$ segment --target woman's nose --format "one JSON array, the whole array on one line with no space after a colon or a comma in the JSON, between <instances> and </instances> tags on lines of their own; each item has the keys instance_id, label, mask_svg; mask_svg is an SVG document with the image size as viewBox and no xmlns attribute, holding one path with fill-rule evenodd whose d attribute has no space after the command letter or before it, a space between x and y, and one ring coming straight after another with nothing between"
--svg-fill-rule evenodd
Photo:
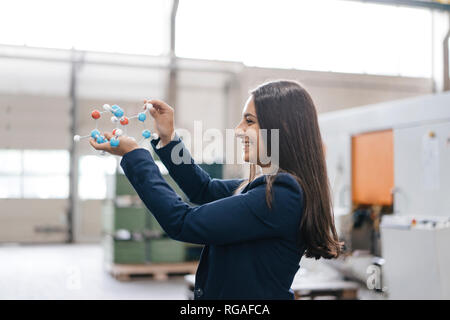
<instances>
[{"instance_id":1,"label":"woman's nose","mask_svg":"<svg viewBox=\"0 0 450 320\"><path fill-rule=\"evenodd\" d=\"M241 127L239 124L235 129L234 131L235 135L235 137L239 138L243 138L241 137L245 136L245 132Z\"/></svg>"}]
</instances>

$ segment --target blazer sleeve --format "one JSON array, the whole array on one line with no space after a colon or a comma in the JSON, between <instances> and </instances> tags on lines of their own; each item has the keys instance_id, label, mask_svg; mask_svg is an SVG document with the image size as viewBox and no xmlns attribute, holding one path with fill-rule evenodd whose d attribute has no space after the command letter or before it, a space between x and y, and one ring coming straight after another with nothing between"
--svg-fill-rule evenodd
<instances>
[{"instance_id":1,"label":"blazer sleeve","mask_svg":"<svg viewBox=\"0 0 450 320\"><path fill-rule=\"evenodd\" d=\"M273 188L278 201L274 201L271 211L267 206L265 200L265 184L252 189L246 193L232 196L195 207L189 206L175 193L162 177L158 168L148 150L142 149L136 149L124 155L121 161L121 165L126 175L144 203L155 217L169 237L179 241L201 244L226 244L266 238L283 237L293 233L295 224L299 222L301 198L298 188L290 183L275 183Z\"/></svg>"},{"instance_id":2,"label":"blazer sleeve","mask_svg":"<svg viewBox=\"0 0 450 320\"><path fill-rule=\"evenodd\" d=\"M177 137L165 146L161 148L156 147L160 139L151 141L154 150L168 170L170 175L186 195L193 204L203 204L223 198L231 196L237 188L244 180L240 179L213 179L199 166L195 163L188 150L180 138ZM176 156L176 158L183 161L182 163L175 163L172 156Z\"/></svg>"}]
</instances>

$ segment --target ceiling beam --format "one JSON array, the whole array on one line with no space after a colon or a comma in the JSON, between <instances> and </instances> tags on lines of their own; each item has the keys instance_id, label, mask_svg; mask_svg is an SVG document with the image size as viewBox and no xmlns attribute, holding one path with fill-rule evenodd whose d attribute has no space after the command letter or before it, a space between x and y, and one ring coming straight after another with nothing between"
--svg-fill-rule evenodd
<instances>
[{"instance_id":1,"label":"ceiling beam","mask_svg":"<svg viewBox=\"0 0 450 320\"><path fill-rule=\"evenodd\" d=\"M450 4L446 4L441 2L435 1L412 0L344 0L347 1L352 1L383 4L389 5L393 5L397 6L398 5L402 6L415 7L431 9L446 11L450 11Z\"/></svg>"}]
</instances>

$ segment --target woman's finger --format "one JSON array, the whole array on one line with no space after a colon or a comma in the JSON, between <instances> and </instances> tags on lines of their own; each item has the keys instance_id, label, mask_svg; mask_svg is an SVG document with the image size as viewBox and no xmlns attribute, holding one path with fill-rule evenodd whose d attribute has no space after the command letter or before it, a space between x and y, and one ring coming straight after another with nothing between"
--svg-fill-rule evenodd
<instances>
[{"instance_id":1,"label":"woman's finger","mask_svg":"<svg viewBox=\"0 0 450 320\"><path fill-rule=\"evenodd\" d=\"M158 111L153 107L152 106L149 110L150 113L153 118L157 118L158 114Z\"/></svg>"},{"instance_id":2,"label":"woman's finger","mask_svg":"<svg viewBox=\"0 0 450 320\"><path fill-rule=\"evenodd\" d=\"M97 149L97 144L93 138L91 138L90 137L89 142L93 148Z\"/></svg>"},{"instance_id":3,"label":"woman's finger","mask_svg":"<svg viewBox=\"0 0 450 320\"><path fill-rule=\"evenodd\" d=\"M112 133L108 132L104 132L104 137L108 140L109 140L113 137Z\"/></svg>"},{"instance_id":4,"label":"woman's finger","mask_svg":"<svg viewBox=\"0 0 450 320\"><path fill-rule=\"evenodd\" d=\"M110 144L108 142L102 143L100 144L96 142L92 137L90 140L90 144L97 150L101 150L105 151L110 152L111 150Z\"/></svg>"},{"instance_id":5,"label":"woman's finger","mask_svg":"<svg viewBox=\"0 0 450 320\"><path fill-rule=\"evenodd\" d=\"M168 111L172 109L168 104L161 100L156 99L148 100L148 102L152 104L155 109L160 112L163 112Z\"/></svg>"}]
</instances>

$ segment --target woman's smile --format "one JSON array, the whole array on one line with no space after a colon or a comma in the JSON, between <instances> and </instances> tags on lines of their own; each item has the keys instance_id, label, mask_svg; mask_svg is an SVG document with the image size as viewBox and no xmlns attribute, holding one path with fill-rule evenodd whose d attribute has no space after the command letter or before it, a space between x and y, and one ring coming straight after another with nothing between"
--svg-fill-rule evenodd
<instances>
[{"instance_id":1,"label":"woman's smile","mask_svg":"<svg viewBox=\"0 0 450 320\"><path fill-rule=\"evenodd\" d=\"M254 144L248 140L244 140L244 139L241 141L243 150L247 152L248 151L250 146Z\"/></svg>"}]
</instances>

